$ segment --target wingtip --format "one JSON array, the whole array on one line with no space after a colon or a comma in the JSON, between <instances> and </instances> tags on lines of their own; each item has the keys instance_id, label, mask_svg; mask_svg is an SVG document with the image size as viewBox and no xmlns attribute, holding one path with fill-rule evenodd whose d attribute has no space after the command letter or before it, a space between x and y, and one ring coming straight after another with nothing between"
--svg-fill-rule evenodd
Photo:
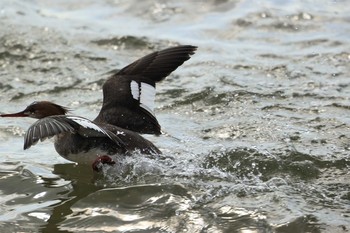
<instances>
[{"instance_id":1,"label":"wingtip","mask_svg":"<svg viewBox=\"0 0 350 233\"><path fill-rule=\"evenodd\" d=\"M26 150L30 148L31 146L32 145L28 145L25 143L23 147L23 150Z\"/></svg>"},{"instance_id":2,"label":"wingtip","mask_svg":"<svg viewBox=\"0 0 350 233\"><path fill-rule=\"evenodd\" d=\"M190 45L186 45L189 47L193 49L193 50L197 50L198 48L198 46Z\"/></svg>"},{"instance_id":3,"label":"wingtip","mask_svg":"<svg viewBox=\"0 0 350 233\"><path fill-rule=\"evenodd\" d=\"M197 46L188 45L188 46L190 49L189 55L194 55L198 48Z\"/></svg>"},{"instance_id":4,"label":"wingtip","mask_svg":"<svg viewBox=\"0 0 350 233\"><path fill-rule=\"evenodd\" d=\"M23 150L26 150L30 148L31 146L36 144L36 142L31 142L31 140L28 140L27 134L25 137L23 148Z\"/></svg>"},{"instance_id":5,"label":"wingtip","mask_svg":"<svg viewBox=\"0 0 350 233\"><path fill-rule=\"evenodd\" d=\"M193 55L198 48L198 46L190 45L181 45L174 47L168 49L174 49L178 48L178 49L183 51L184 52L186 51L189 55ZM167 50L166 48L165 51ZM160 52L163 50L159 51Z\"/></svg>"}]
</instances>

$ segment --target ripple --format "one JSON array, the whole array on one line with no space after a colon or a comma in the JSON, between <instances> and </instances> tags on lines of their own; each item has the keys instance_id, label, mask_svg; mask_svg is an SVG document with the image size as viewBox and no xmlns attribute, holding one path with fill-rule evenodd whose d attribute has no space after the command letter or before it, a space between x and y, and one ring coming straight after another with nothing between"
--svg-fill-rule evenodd
<instances>
[{"instance_id":1,"label":"ripple","mask_svg":"<svg viewBox=\"0 0 350 233\"><path fill-rule=\"evenodd\" d=\"M6 161L22 161L0 164L2 231L13 232L41 231L45 232L70 231L112 231L197 232L232 232L236 231L277 232L346 232L349 224L349 138L348 102L349 98L348 63L348 2L342 1L315 4L311 1L262 1L252 4L248 1L206 1L180 2L101 1L97 3L64 1L54 3L41 1L39 5L22 1L2 1L0 49L1 83L1 112L10 112L37 99L50 99L75 108L84 116L96 115L101 101L101 87L104 81L99 74L108 71L112 74L121 62L129 62L148 51L188 43L200 46L196 55L157 87L159 91L157 115L168 135L149 138L165 151L161 157L128 157L115 167L105 167L100 174L93 173L90 167L83 167L72 164L54 164L52 169L36 162L50 164L57 163L51 144L48 151L43 144L28 151L21 151L23 129L32 121L3 121L0 134L2 141L2 158Z\"/></svg>"},{"instance_id":2,"label":"ripple","mask_svg":"<svg viewBox=\"0 0 350 233\"><path fill-rule=\"evenodd\" d=\"M180 219L186 219L190 220L194 214L191 211L191 202L193 199L186 189L178 185L163 185L157 184L155 185L146 185L130 186L126 188L117 188L100 190L80 200L72 206L72 213L60 225L59 229L78 232L95 231L139 231L143 230L154 231L158 230L165 231L178 231L183 228L183 224ZM193 223L198 228L202 227ZM90 205L95 202L97 205Z\"/></svg>"},{"instance_id":3,"label":"ripple","mask_svg":"<svg viewBox=\"0 0 350 233\"><path fill-rule=\"evenodd\" d=\"M305 216L299 217L290 222L286 224L282 224L280 225L275 228L276 232L303 232L313 232L317 233L318 232L322 232L322 228L323 230L324 228L323 224L319 223L319 221L315 216L311 215L309 215Z\"/></svg>"},{"instance_id":4,"label":"ripple","mask_svg":"<svg viewBox=\"0 0 350 233\"><path fill-rule=\"evenodd\" d=\"M105 46L119 48L117 47L127 48L125 49L132 48L137 48L142 49L149 48L151 44L145 37L141 38L133 36L123 36L119 37L116 37L108 39L102 39L91 41L91 42L100 46Z\"/></svg>"}]
</instances>

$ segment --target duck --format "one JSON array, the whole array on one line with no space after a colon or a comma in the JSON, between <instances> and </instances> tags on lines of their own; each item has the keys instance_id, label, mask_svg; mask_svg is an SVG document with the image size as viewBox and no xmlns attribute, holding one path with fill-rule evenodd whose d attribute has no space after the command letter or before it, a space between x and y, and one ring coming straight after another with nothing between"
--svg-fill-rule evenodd
<instances>
[{"instance_id":1,"label":"duck","mask_svg":"<svg viewBox=\"0 0 350 233\"><path fill-rule=\"evenodd\" d=\"M143 154L161 154L161 150L150 141L145 138L140 134L149 134L158 135L162 134L161 127L154 113L156 89L156 84L164 79L192 56L198 47L190 45L180 45L151 53L133 62L110 76L102 86L103 94L102 106L96 118L92 120L79 116L72 115L67 107L48 101L35 101L20 112L0 115L2 117L30 117L38 120L29 127L24 136L24 151L40 141L54 137L54 147L58 154L67 160L81 164L91 164L94 171L99 171L99 164L116 164L110 156L115 155L131 155L136 152Z\"/></svg>"}]
</instances>

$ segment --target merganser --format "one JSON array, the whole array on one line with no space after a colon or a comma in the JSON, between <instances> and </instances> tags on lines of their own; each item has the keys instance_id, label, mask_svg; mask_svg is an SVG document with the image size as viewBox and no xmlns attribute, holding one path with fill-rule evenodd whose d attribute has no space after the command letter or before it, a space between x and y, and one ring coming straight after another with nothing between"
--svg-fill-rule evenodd
<instances>
[{"instance_id":1,"label":"merganser","mask_svg":"<svg viewBox=\"0 0 350 233\"><path fill-rule=\"evenodd\" d=\"M130 154L136 150L144 154L160 154L161 152L153 143L142 137L139 133L153 134L157 135L161 134L161 128L153 111L154 107L155 91L156 82L161 81L191 57L194 53L197 47L189 45L170 48L152 53L137 60L111 76L103 85L103 105L97 117L92 121L79 116L67 115L68 109L60 105L47 101L40 101L32 103L24 110L17 113L0 115L2 117L28 117L40 119L30 126L25 135L24 150L36 144L39 140L43 141L47 138L55 137L55 150L64 158L77 163L92 163L95 170L97 162L112 164L115 162L107 155L122 154Z\"/></svg>"}]
</instances>

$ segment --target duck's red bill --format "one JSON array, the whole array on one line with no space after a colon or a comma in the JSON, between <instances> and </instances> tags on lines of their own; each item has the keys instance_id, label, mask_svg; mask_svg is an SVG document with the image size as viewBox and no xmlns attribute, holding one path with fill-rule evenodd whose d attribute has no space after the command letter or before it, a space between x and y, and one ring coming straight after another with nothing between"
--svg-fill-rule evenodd
<instances>
[{"instance_id":1,"label":"duck's red bill","mask_svg":"<svg viewBox=\"0 0 350 233\"><path fill-rule=\"evenodd\" d=\"M25 114L23 111L21 112L10 114L1 114L0 116L3 117L27 117L28 115L29 114Z\"/></svg>"}]
</instances>

